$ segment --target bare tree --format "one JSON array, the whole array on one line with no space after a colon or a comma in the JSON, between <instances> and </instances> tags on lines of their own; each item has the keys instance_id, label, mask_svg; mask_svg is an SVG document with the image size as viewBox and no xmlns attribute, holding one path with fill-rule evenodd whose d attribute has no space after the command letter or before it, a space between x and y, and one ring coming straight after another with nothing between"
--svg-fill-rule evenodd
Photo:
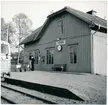
<instances>
[{"instance_id":1,"label":"bare tree","mask_svg":"<svg viewBox=\"0 0 108 105\"><path fill-rule=\"evenodd\" d=\"M20 14L15 15L12 19L15 24L16 30L16 34L18 39L18 43L19 45L20 41L23 41L21 40L28 36L31 32L32 22L28 17L26 17L28 16L23 13L18 13ZM18 46L18 53L19 51L18 55L18 59L17 63L19 63L20 50L20 46Z\"/></svg>"},{"instance_id":2,"label":"bare tree","mask_svg":"<svg viewBox=\"0 0 108 105\"><path fill-rule=\"evenodd\" d=\"M18 13L20 14L15 15L12 19L15 24L17 33L19 40L20 42L21 40L21 39L26 37L27 36L31 33L32 21L27 17L28 16L23 13Z\"/></svg>"},{"instance_id":3,"label":"bare tree","mask_svg":"<svg viewBox=\"0 0 108 105\"><path fill-rule=\"evenodd\" d=\"M7 28L6 24L3 17L2 19L1 17L1 40L7 41Z\"/></svg>"},{"instance_id":4,"label":"bare tree","mask_svg":"<svg viewBox=\"0 0 108 105\"><path fill-rule=\"evenodd\" d=\"M12 40L13 37L15 37L16 31L12 22L8 22L10 23L6 23L7 31L8 37L8 41L11 45L13 41Z\"/></svg>"},{"instance_id":5,"label":"bare tree","mask_svg":"<svg viewBox=\"0 0 108 105\"><path fill-rule=\"evenodd\" d=\"M3 40L9 42L11 49L11 51L14 51L15 50L16 42L16 38L17 40L15 33L16 35L16 31L14 26L12 22L6 23L4 19L5 18L1 18L1 40Z\"/></svg>"},{"instance_id":6,"label":"bare tree","mask_svg":"<svg viewBox=\"0 0 108 105\"><path fill-rule=\"evenodd\" d=\"M12 37L16 36L15 35L16 30L15 29L12 23L13 22L6 23L2 17L1 20L1 40L8 41L11 45L13 41L12 42Z\"/></svg>"}]
</instances>

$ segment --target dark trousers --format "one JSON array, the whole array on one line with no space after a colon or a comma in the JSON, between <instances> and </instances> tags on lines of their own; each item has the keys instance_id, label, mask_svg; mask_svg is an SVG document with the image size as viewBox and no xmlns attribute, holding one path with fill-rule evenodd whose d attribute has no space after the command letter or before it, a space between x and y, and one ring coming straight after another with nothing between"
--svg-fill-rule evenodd
<instances>
[{"instance_id":1,"label":"dark trousers","mask_svg":"<svg viewBox=\"0 0 108 105\"><path fill-rule=\"evenodd\" d=\"M32 59L31 64L31 70L34 71L34 61Z\"/></svg>"}]
</instances>

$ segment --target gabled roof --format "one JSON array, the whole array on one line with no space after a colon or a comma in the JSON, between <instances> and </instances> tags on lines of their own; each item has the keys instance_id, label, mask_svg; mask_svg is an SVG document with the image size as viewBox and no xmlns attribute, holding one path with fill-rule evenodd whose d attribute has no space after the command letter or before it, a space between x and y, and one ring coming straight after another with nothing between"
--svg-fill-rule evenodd
<instances>
[{"instance_id":1,"label":"gabled roof","mask_svg":"<svg viewBox=\"0 0 108 105\"><path fill-rule=\"evenodd\" d=\"M92 24L99 25L102 27L107 28L107 21L97 16L94 16L80 11L73 9L69 7L66 7L48 16L47 19L43 25L43 26L37 29L30 35L21 42L20 45L22 44L26 44L30 42L33 42L39 39L39 37L40 39L42 35L41 34L42 32L45 28L49 22L50 19L55 16L59 14L60 14L65 11L75 16L88 23L88 24Z\"/></svg>"}]
</instances>

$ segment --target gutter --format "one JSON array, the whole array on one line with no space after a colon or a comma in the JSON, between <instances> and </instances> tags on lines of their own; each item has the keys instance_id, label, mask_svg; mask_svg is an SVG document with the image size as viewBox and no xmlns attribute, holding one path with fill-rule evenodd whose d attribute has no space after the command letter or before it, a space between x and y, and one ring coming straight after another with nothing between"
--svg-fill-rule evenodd
<instances>
[{"instance_id":1,"label":"gutter","mask_svg":"<svg viewBox=\"0 0 108 105\"><path fill-rule=\"evenodd\" d=\"M107 28L102 26L99 24L92 23L88 26L93 30L98 31L103 33L107 33Z\"/></svg>"},{"instance_id":2,"label":"gutter","mask_svg":"<svg viewBox=\"0 0 108 105\"><path fill-rule=\"evenodd\" d=\"M97 32L99 31L101 26L99 25L95 25L95 23L92 27L91 25L90 28L95 28L93 27L98 26L98 29L93 33L91 34L93 35Z\"/></svg>"}]
</instances>

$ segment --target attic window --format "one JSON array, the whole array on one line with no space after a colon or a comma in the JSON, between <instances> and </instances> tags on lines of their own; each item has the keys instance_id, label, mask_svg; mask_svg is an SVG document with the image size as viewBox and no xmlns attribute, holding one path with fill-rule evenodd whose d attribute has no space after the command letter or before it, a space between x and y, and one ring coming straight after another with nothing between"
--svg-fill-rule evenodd
<instances>
[{"instance_id":1,"label":"attic window","mask_svg":"<svg viewBox=\"0 0 108 105\"><path fill-rule=\"evenodd\" d=\"M58 30L59 34L63 34L63 30L64 32L63 27L63 19L61 19L57 22Z\"/></svg>"}]
</instances>

